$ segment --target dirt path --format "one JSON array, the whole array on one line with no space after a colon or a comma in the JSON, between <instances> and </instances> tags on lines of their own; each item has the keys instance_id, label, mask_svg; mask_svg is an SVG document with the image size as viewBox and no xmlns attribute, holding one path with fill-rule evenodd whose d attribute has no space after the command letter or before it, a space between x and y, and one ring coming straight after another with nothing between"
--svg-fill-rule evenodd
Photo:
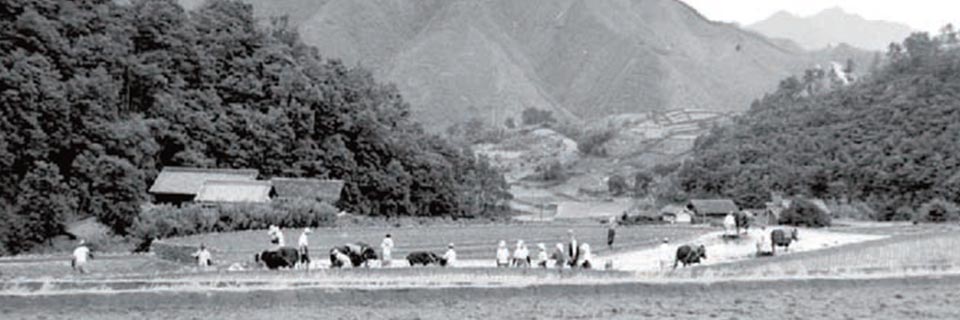
<instances>
[{"instance_id":1,"label":"dirt path","mask_svg":"<svg viewBox=\"0 0 960 320\"><path fill-rule=\"evenodd\" d=\"M712 232L699 237L694 240L671 244L665 250L661 248L652 248L630 252L617 253L598 257L598 261L613 261L616 270L635 271L641 275L659 273L661 260L672 267L676 249L679 245L688 244L697 245L702 244L706 247L708 258L701 264L710 265L753 259L756 249L756 242L759 237L769 237L769 231L752 230L738 240L722 240L723 231ZM799 229L800 240L790 245L789 252L778 251L778 255L819 250L834 247L884 238L885 236L844 233L813 229Z\"/></svg>"},{"instance_id":2,"label":"dirt path","mask_svg":"<svg viewBox=\"0 0 960 320\"><path fill-rule=\"evenodd\" d=\"M20 297L0 296L0 319L311 319L613 319L902 319L911 318L934 319L960 319L960 309L954 307L960 300L960 277L869 280L822 280L755 282L726 282L706 284L624 284L581 286L555 285L514 288L457 288L435 289L369 290L302 289L274 291L189 293L149 292L118 295L83 295Z\"/></svg>"}]
</instances>

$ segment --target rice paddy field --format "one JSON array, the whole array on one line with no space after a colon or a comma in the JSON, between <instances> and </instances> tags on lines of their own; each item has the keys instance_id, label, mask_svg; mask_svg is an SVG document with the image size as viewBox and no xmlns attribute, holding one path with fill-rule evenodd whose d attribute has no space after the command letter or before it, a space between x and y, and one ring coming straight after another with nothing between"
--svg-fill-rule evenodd
<instances>
[{"instance_id":1,"label":"rice paddy field","mask_svg":"<svg viewBox=\"0 0 960 320\"><path fill-rule=\"evenodd\" d=\"M194 267L163 261L149 255L101 257L91 265L92 273L84 275L71 274L68 261L55 256L0 259L0 319L196 319L205 318L260 319L271 317L334 319L773 319L959 319L960 311L960 249L960 227L949 225L858 224L819 230L802 230L797 249L771 258L742 257L742 244L717 241L715 228L659 226L619 228L618 245L612 251L602 248L607 233L603 225L573 226L579 239L595 244L599 258L641 258L663 237L675 239L674 243L709 242L711 263L652 275L636 271L509 269L485 268L379 268L296 270L197 271ZM532 243L565 241L568 225L512 225L508 226L450 226L427 228L351 228L318 230L311 239L317 249L344 242L362 240L375 245L387 231L397 239L398 255L411 250L441 251L445 242L456 242L464 257L489 260L499 238L509 241L522 238ZM199 236L167 240L187 244L205 242L222 252L217 255L246 258L248 251L267 247L264 231ZM287 230L287 242L293 242L300 230Z\"/></svg>"},{"instance_id":2,"label":"rice paddy field","mask_svg":"<svg viewBox=\"0 0 960 320\"><path fill-rule=\"evenodd\" d=\"M603 225L525 224L506 225L442 226L407 227L397 228L375 227L325 228L315 229L310 238L310 248L315 259L325 260L331 247L352 242L365 242L380 252L379 244L386 234L390 233L396 245L392 258L401 260L411 251L431 251L442 255L448 243L454 243L460 260L494 259L498 242L504 239L512 250L517 240L524 240L533 256L538 252L537 243L543 243L551 250L558 243L565 243L569 240L568 230L573 230L578 240L590 244L594 254L600 255L651 247L661 242L664 237L681 243L712 231L710 227L659 225L623 227L617 229L615 244L612 250L606 246L607 228ZM209 234L165 240L172 243L196 246L203 243L212 248L216 258L225 264L251 262L253 254L271 247L266 231L245 231L231 233ZM287 246L294 246L302 230L298 229L284 230Z\"/></svg>"}]
</instances>

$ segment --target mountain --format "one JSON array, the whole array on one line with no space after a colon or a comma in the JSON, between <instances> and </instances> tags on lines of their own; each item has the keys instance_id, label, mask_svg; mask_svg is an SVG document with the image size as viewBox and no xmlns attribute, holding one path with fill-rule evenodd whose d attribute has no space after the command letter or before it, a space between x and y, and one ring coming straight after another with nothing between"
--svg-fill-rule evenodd
<instances>
[{"instance_id":1,"label":"mountain","mask_svg":"<svg viewBox=\"0 0 960 320\"><path fill-rule=\"evenodd\" d=\"M572 0L534 1L494 0L331 0L307 3L302 0L249 0L262 15L289 14L306 43L316 46L322 55L341 59L348 65L360 65L372 69L377 77L395 83L411 106L414 117L433 130L476 117L499 125L509 118L518 119L525 108L550 110L569 121L594 120L610 115L695 108L724 112L743 111L754 99L775 88L777 81L814 64L814 59L801 48L769 40L759 34L744 31L733 25L710 22L689 6L675 0L622 0L600 1Z\"/></svg>"},{"instance_id":2,"label":"mountain","mask_svg":"<svg viewBox=\"0 0 960 320\"><path fill-rule=\"evenodd\" d=\"M822 49L828 46L844 43L867 50L886 50L890 42L896 42L910 35L913 30L906 25L890 22L868 20L858 15L849 13L838 7L834 7L823 11L813 16L801 17L783 11L776 13L767 19L748 26L747 29L753 30L772 38L784 38L792 40L809 50L815 50Z\"/></svg>"},{"instance_id":3,"label":"mountain","mask_svg":"<svg viewBox=\"0 0 960 320\"><path fill-rule=\"evenodd\" d=\"M904 50L891 53L886 65L861 81L847 86L830 78L841 71L810 70L803 78L791 78L782 82L779 90L763 98L748 111L734 118L733 125L720 127L698 139L691 158L679 171L679 184L688 195L696 197L731 197L746 207L762 208L771 192L811 196L824 199L846 199L852 202L866 202L876 210L878 220L909 220L916 209L925 207L932 201L960 203L960 149L955 148L960 127L960 89L960 46L955 35L931 38L925 34L916 34L904 41Z\"/></svg>"}]
</instances>

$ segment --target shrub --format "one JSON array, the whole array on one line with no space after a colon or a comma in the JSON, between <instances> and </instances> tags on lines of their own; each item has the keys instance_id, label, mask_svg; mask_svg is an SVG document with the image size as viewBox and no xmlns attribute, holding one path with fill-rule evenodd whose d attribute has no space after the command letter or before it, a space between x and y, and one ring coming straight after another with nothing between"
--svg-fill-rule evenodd
<instances>
[{"instance_id":1,"label":"shrub","mask_svg":"<svg viewBox=\"0 0 960 320\"><path fill-rule=\"evenodd\" d=\"M941 198L937 198L924 203L915 213L915 221L930 222L940 223L944 222L960 220L960 207L954 203Z\"/></svg>"},{"instance_id":2,"label":"shrub","mask_svg":"<svg viewBox=\"0 0 960 320\"><path fill-rule=\"evenodd\" d=\"M795 199L790 207L783 211L780 216L779 223L783 225L803 226L814 227L825 227L831 225L831 218L829 214L808 200L802 199Z\"/></svg>"},{"instance_id":3,"label":"shrub","mask_svg":"<svg viewBox=\"0 0 960 320\"><path fill-rule=\"evenodd\" d=\"M578 147L581 152L588 155L593 155L595 156L604 157L608 155L606 149L602 147L616 136L616 131L608 129L595 132L586 133L578 142Z\"/></svg>"},{"instance_id":4,"label":"shrub","mask_svg":"<svg viewBox=\"0 0 960 320\"><path fill-rule=\"evenodd\" d=\"M562 180L566 178L566 171L563 165L558 161L550 161L550 162L542 164L536 168L536 172L541 180L546 181L557 181Z\"/></svg>"},{"instance_id":5,"label":"shrub","mask_svg":"<svg viewBox=\"0 0 960 320\"><path fill-rule=\"evenodd\" d=\"M130 235L140 241L136 251L146 251L154 239L214 232L224 232L265 228L272 224L287 228L330 226L334 224L337 210L329 204L312 201L277 201L270 204L226 204L213 207L191 206L181 208L170 206L158 206L143 210L134 222Z\"/></svg>"},{"instance_id":6,"label":"shrub","mask_svg":"<svg viewBox=\"0 0 960 320\"><path fill-rule=\"evenodd\" d=\"M625 178L619 175L614 175L608 178L608 190L612 196L621 196L625 194L629 188Z\"/></svg>"}]
</instances>

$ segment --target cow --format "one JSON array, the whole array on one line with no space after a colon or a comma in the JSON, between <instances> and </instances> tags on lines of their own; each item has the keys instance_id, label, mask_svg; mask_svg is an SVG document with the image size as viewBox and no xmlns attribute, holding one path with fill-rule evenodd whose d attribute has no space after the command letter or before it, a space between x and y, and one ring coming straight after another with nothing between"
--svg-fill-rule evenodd
<instances>
[{"instance_id":1,"label":"cow","mask_svg":"<svg viewBox=\"0 0 960 320\"><path fill-rule=\"evenodd\" d=\"M771 231L771 249L773 254L775 254L776 246L785 247L785 250L789 250L789 247L792 241L799 241L798 234L798 230L794 227L790 232L789 237L783 229L779 229Z\"/></svg>"},{"instance_id":2,"label":"cow","mask_svg":"<svg viewBox=\"0 0 960 320\"><path fill-rule=\"evenodd\" d=\"M350 262L353 267L368 266L368 262L372 260L377 260L378 256L372 247L365 243L361 242L357 242L335 247L330 250L330 255L331 267L335 268L339 268L344 266L346 262L341 258L344 256L348 257Z\"/></svg>"},{"instance_id":3,"label":"cow","mask_svg":"<svg viewBox=\"0 0 960 320\"><path fill-rule=\"evenodd\" d=\"M281 268L293 268L299 260L299 253L296 248L288 247L282 247L276 250L265 250L254 255L255 262L264 264L269 269L273 270Z\"/></svg>"},{"instance_id":4,"label":"cow","mask_svg":"<svg viewBox=\"0 0 960 320\"><path fill-rule=\"evenodd\" d=\"M419 264L425 266L432 264L443 266L447 265L446 264L446 260L440 256L434 253L430 252L413 252L408 254L406 258L410 266L414 266Z\"/></svg>"},{"instance_id":5,"label":"cow","mask_svg":"<svg viewBox=\"0 0 960 320\"><path fill-rule=\"evenodd\" d=\"M704 245L695 246L687 245L683 245L677 249L675 261L672 269L677 269L678 264L682 264L684 268L685 267L695 263L699 264L701 259L707 259L706 250Z\"/></svg>"}]
</instances>

